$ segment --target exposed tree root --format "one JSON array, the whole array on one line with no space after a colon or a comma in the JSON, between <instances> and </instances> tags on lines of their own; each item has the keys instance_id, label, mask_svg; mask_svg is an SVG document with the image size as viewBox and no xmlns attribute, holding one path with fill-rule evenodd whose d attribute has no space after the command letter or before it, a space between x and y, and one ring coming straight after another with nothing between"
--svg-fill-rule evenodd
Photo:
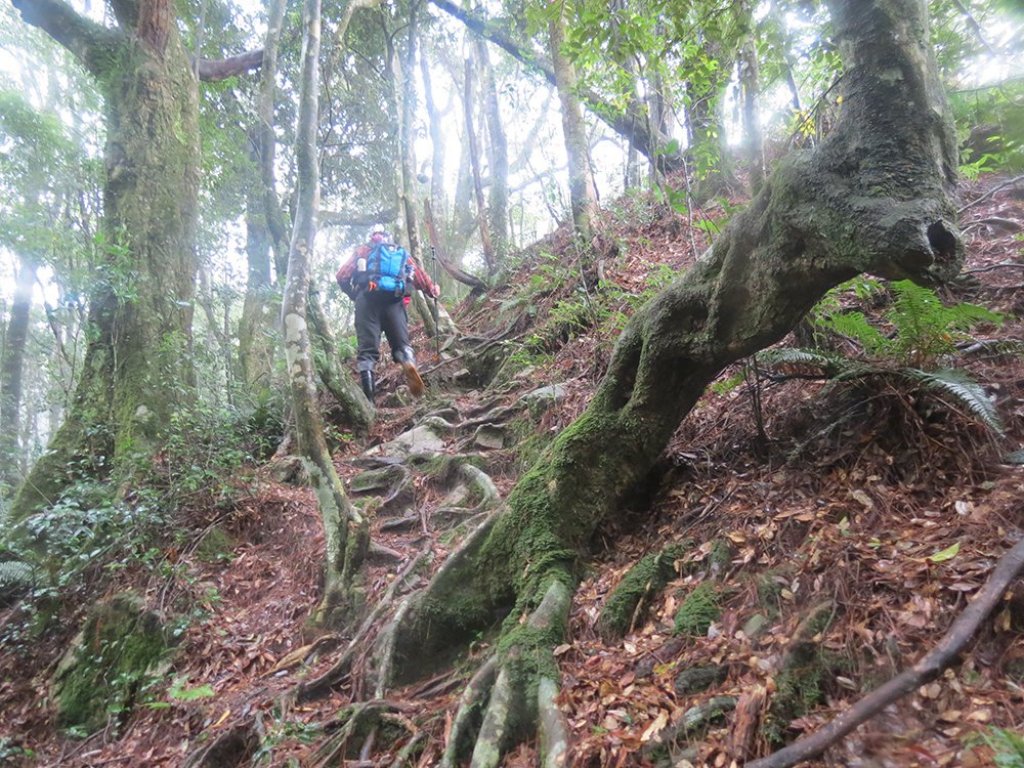
<instances>
[{"instance_id":1,"label":"exposed tree root","mask_svg":"<svg viewBox=\"0 0 1024 768\"><path fill-rule=\"evenodd\" d=\"M227 768L246 764L259 746L260 738L254 722L250 719L245 722L239 723L227 729L211 743L189 755L182 765L186 768Z\"/></svg>"},{"instance_id":2,"label":"exposed tree root","mask_svg":"<svg viewBox=\"0 0 1024 768\"><path fill-rule=\"evenodd\" d=\"M464 689L449 732L440 768L456 768L458 754L471 737L471 731L478 727L480 714L492 690L498 670L497 657L492 655L476 672Z\"/></svg>"},{"instance_id":3,"label":"exposed tree root","mask_svg":"<svg viewBox=\"0 0 1024 768\"><path fill-rule=\"evenodd\" d=\"M980 592L958 617L936 646L911 668L898 675L865 697L822 729L813 734L803 738L763 759L748 763L748 768L785 768L815 757L893 702L939 676L944 669L954 662L985 620L1001 601L1008 587L1024 570L1024 537L1000 559L1000 560Z\"/></svg>"},{"instance_id":4,"label":"exposed tree root","mask_svg":"<svg viewBox=\"0 0 1024 768\"><path fill-rule=\"evenodd\" d=\"M832 135L811 152L793 154L781 161L748 208L734 217L710 250L672 284L635 313L619 337L605 376L583 414L558 434L532 468L522 476L505 501L440 568L425 591L406 603L389 640L384 676L403 683L435 672L426 662L443 665L483 632L493 631L500 621L496 677L470 761L474 768L498 766L502 755L518 742L541 729L545 764L556 764L564 753L562 731L553 703L558 670L552 650L564 637L572 589L598 529L617 514L650 472L682 420L722 368L782 339L828 289L862 272L925 283L947 281L958 273L963 254L952 199L958 153L935 68L922 32L928 27L921 0L833 0L831 4L837 46L843 55L842 110Z\"/></svg>"},{"instance_id":5,"label":"exposed tree root","mask_svg":"<svg viewBox=\"0 0 1024 768\"><path fill-rule=\"evenodd\" d=\"M394 711L393 706L386 701L374 700L353 705L345 711L339 729L321 744L314 753L310 765L314 768L322 768L339 763L338 757L343 755L350 746L350 741L363 735L372 733L383 713Z\"/></svg>"},{"instance_id":6,"label":"exposed tree root","mask_svg":"<svg viewBox=\"0 0 1024 768\"><path fill-rule=\"evenodd\" d=\"M503 754L532 732L540 736L542 766L563 765L568 747L568 729L556 704L558 690L557 669L553 654L555 640L564 634L571 601L571 590L563 580L554 575L549 581L539 605L532 612L527 620L508 632L500 650L496 667L498 671L474 747L470 764L471 768L496 768L500 765ZM458 744L446 748L446 755L458 752ZM466 698L476 698L476 692L470 692Z\"/></svg>"},{"instance_id":7,"label":"exposed tree root","mask_svg":"<svg viewBox=\"0 0 1024 768\"><path fill-rule=\"evenodd\" d=\"M399 750L391 764L391 768L400 768L410 763L420 745L425 739L426 735L423 731L419 731Z\"/></svg>"},{"instance_id":8,"label":"exposed tree root","mask_svg":"<svg viewBox=\"0 0 1024 768\"><path fill-rule=\"evenodd\" d=\"M490 510L500 502L500 493L490 476L472 464L464 463L460 466L459 472L467 482L479 492L481 500L471 511L476 513Z\"/></svg>"},{"instance_id":9,"label":"exposed tree root","mask_svg":"<svg viewBox=\"0 0 1024 768\"><path fill-rule=\"evenodd\" d=\"M294 692L295 701L307 701L325 695L347 675L357 651L365 643L370 632L380 618L388 609L394 600L396 594L408 577L427 558L427 552L423 552L408 563L396 576L371 613L362 623L340 657L331 668L313 680L300 684Z\"/></svg>"},{"instance_id":10,"label":"exposed tree root","mask_svg":"<svg viewBox=\"0 0 1024 768\"><path fill-rule=\"evenodd\" d=\"M566 764L568 753L568 728L565 717L557 706L558 684L555 680L543 676L538 683L538 726L543 768L558 768Z\"/></svg>"}]
</instances>

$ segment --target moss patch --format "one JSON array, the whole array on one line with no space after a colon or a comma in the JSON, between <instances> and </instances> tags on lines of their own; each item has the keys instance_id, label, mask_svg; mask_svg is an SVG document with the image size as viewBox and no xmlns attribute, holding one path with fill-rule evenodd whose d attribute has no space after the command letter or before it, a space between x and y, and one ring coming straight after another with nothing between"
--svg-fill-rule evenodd
<instances>
[{"instance_id":1,"label":"moss patch","mask_svg":"<svg viewBox=\"0 0 1024 768\"><path fill-rule=\"evenodd\" d=\"M695 637L705 636L711 624L720 617L719 595L715 585L710 582L701 582L686 598L680 606L675 617L674 629L675 633Z\"/></svg>"},{"instance_id":2,"label":"moss patch","mask_svg":"<svg viewBox=\"0 0 1024 768\"><path fill-rule=\"evenodd\" d=\"M659 552L651 553L642 558L630 569L611 593L602 610L597 623L597 629L606 642L618 639L627 633L634 622L649 606L654 596L659 593L675 574L675 561L683 556L692 545L687 542L668 546Z\"/></svg>"},{"instance_id":3,"label":"moss patch","mask_svg":"<svg viewBox=\"0 0 1024 768\"><path fill-rule=\"evenodd\" d=\"M74 728L89 733L105 725L109 715L119 715L130 710L138 694L168 650L167 639L160 621L153 612L146 610L143 600L132 593L125 593L92 607L80 634L59 665L53 681L58 707L58 721L63 727Z\"/></svg>"},{"instance_id":4,"label":"moss patch","mask_svg":"<svg viewBox=\"0 0 1024 768\"><path fill-rule=\"evenodd\" d=\"M234 540L222 529L218 527L213 527L203 536L196 550L196 556L200 561L208 563L230 560L235 544Z\"/></svg>"}]
</instances>

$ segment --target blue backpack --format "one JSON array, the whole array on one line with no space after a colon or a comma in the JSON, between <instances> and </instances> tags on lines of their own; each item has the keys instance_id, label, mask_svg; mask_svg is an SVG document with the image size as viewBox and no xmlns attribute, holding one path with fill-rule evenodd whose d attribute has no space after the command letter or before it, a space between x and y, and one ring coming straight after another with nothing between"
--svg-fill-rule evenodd
<instances>
[{"instance_id":1,"label":"blue backpack","mask_svg":"<svg viewBox=\"0 0 1024 768\"><path fill-rule=\"evenodd\" d=\"M407 280L410 280L411 265L407 251L402 246L386 243L380 243L373 246L367 255L366 276L366 286L368 290L386 292L401 295L405 293Z\"/></svg>"}]
</instances>

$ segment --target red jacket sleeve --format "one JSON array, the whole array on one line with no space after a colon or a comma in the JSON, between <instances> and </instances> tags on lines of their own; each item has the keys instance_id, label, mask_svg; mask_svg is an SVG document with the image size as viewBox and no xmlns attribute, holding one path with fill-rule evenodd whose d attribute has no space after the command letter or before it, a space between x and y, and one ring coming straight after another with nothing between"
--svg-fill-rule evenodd
<instances>
[{"instance_id":1,"label":"red jacket sleeve","mask_svg":"<svg viewBox=\"0 0 1024 768\"><path fill-rule=\"evenodd\" d=\"M365 253L368 249L365 245L356 248L348 259L341 265L336 274L336 280L338 284L347 295L353 297L354 292L352 284L352 278L355 272L357 260L361 253Z\"/></svg>"},{"instance_id":2,"label":"red jacket sleeve","mask_svg":"<svg viewBox=\"0 0 1024 768\"><path fill-rule=\"evenodd\" d=\"M419 264L414 257L410 255L409 259L413 267L413 282L416 288L424 292L430 296L436 296L440 294L434 283L426 272Z\"/></svg>"}]
</instances>

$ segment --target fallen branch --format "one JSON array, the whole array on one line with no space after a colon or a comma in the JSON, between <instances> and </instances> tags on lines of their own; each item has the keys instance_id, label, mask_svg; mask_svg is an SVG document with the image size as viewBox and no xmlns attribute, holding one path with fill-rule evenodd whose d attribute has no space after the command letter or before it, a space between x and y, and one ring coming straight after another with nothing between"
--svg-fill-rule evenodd
<instances>
[{"instance_id":1,"label":"fallen branch","mask_svg":"<svg viewBox=\"0 0 1024 768\"><path fill-rule=\"evenodd\" d=\"M1000 560L979 593L957 618L935 648L914 665L863 698L819 731L803 738L765 758L748 763L746 768L786 768L814 758L863 723L900 698L939 676L941 672L953 662L1001 600L1007 588L1024 570L1024 536Z\"/></svg>"},{"instance_id":2,"label":"fallen branch","mask_svg":"<svg viewBox=\"0 0 1024 768\"><path fill-rule=\"evenodd\" d=\"M1024 269L1024 263L1001 262L996 264L965 271L963 274L977 274L1006 268L1017 269Z\"/></svg>"},{"instance_id":3,"label":"fallen branch","mask_svg":"<svg viewBox=\"0 0 1024 768\"><path fill-rule=\"evenodd\" d=\"M994 187L983 195L971 202L963 206L957 210L957 214L959 215L992 197L998 192L1005 188L1015 185L1024 180L1024 175L1020 175Z\"/></svg>"}]
</instances>

